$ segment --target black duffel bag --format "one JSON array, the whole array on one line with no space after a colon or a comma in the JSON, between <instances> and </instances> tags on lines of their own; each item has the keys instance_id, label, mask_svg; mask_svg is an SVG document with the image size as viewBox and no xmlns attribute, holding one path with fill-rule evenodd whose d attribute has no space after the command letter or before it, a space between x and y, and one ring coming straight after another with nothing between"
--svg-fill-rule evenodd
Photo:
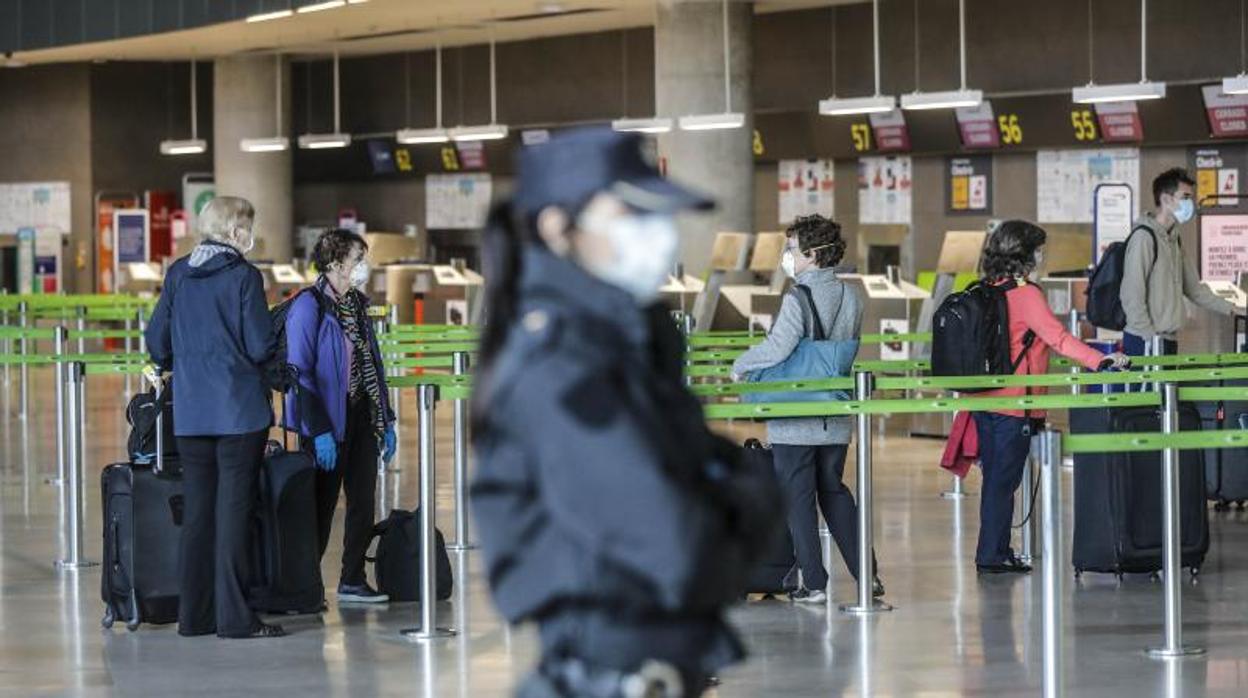
<instances>
[{"instance_id":1,"label":"black duffel bag","mask_svg":"<svg viewBox=\"0 0 1248 698\"><path fill-rule=\"evenodd\" d=\"M387 518L374 526L373 535L379 539L373 561L378 590L388 595L391 602L420 601L420 582L421 578L420 557L422 549L419 510L414 512L396 509L391 511ZM435 530L436 599L441 600L449 599L453 591L453 574L443 535L440 530Z\"/></svg>"}]
</instances>

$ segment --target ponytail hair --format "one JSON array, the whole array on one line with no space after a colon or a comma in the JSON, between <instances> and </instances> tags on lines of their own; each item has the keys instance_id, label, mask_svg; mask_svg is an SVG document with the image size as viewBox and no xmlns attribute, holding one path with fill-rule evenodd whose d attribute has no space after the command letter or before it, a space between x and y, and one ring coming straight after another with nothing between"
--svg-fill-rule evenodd
<instances>
[{"instance_id":1,"label":"ponytail hair","mask_svg":"<svg viewBox=\"0 0 1248 698\"><path fill-rule=\"evenodd\" d=\"M525 230L511 201L504 201L494 206L489 213L484 231L481 250L484 285L484 324L479 343L475 385L484 386L495 361L517 319L518 312L519 280L521 275ZM474 390L472 417L474 433L484 434L488 429L488 405L483 402L485 390Z\"/></svg>"}]
</instances>

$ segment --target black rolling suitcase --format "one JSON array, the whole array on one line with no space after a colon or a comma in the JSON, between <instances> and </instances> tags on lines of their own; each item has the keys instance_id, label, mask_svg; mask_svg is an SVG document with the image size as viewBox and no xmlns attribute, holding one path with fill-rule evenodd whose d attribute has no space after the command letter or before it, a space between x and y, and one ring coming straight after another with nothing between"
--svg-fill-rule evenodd
<instances>
[{"instance_id":1,"label":"black rolling suitcase","mask_svg":"<svg viewBox=\"0 0 1248 698\"><path fill-rule=\"evenodd\" d=\"M1149 573L1161 570L1163 532L1161 458L1160 451L1097 454L1076 454L1074 478L1075 513L1072 559L1076 574L1086 571L1114 573ZM1180 489L1181 565L1197 573L1209 549L1209 537L1202 452L1198 450L1180 450ZM1070 410L1071 433L1156 432L1160 430L1160 414L1154 407ZM1199 431L1201 420L1196 408L1184 403L1179 409L1180 431Z\"/></svg>"},{"instance_id":2,"label":"black rolling suitcase","mask_svg":"<svg viewBox=\"0 0 1248 698\"><path fill-rule=\"evenodd\" d=\"M260 471L253 546L253 583L249 593L249 604L259 612L295 614L320 612L325 590L320 569L315 490L316 468L311 456L301 451L288 451L276 442L270 442Z\"/></svg>"},{"instance_id":3,"label":"black rolling suitcase","mask_svg":"<svg viewBox=\"0 0 1248 698\"><path fill-rule=\"evenodd\" d=\"M1207 498L1215 502L1215 510L1227 511L1233 503L1242 510L1248 498L1248 449L1208 449L1204 455L1205 478ZM1239 401L1197 403L1203 430L1240 429L1248 428L1248 402ZM1227 381L1227 385L1244 385L1242 381Z\"/></svg>"},{"instance_id":4,"label":"black rolling suitcase","mask_svg":"<svg viewBox=\"0 0 1248 698\"><path fill-rule=\"evenodd\" d=\"M767 548L760 563L752 570L747 579L746 593L767 595L786 594L798 588L798 568L795 556L793 542L787 526L782 523L775 527L771 542ZM771 449L763 446L757 439L749 439L744 446L744 458L755 461L754 466L761 467L765 465L768 470L774 471L774 462Z\"/></svg>"},{"instance_id":5,"label":"black rolling suitcase","mask_svg":"<svg viewBox=\"0 0 1248 698\"><path fill-rule=\"evenodd\" d=\"M105 608L102 624L107 628L120 619L132 632L142 623L169 623L177 620L179 597L178 561L183 509L183 482L175 460L166 461L161 448L153 449L153 464L124 462L107 466L102 475L103 542L101 592ZM158 420L156 430L162 429Z\"/></svg>"}]
</instances>

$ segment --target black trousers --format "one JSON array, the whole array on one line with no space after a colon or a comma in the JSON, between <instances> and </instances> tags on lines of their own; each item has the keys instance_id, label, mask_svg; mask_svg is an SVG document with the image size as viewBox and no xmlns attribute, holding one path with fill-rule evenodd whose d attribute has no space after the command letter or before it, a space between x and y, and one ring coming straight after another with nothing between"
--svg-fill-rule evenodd
<instances>
[{"instance_id":1,"label":"black trousers","mask_svg":"<svg viewBox=\"0 0 1248 698\"><path fill-rule=\"evenodd\" d=\"M239 435L177 438L184 480L184 512L179 560L180 591L179 632L188 635L215 633L223 637L247 636L255 629L258 619L247 603L247 590L251 576L251 543L258 472L268 431Z\"/></svg>"},{"instance_id":2,"label":"black trousers","mask_svg":"<svg viewBox=\"0 0 1248 698\"><path fill-rule=\"evenodd\" d=\"M342 562L340 584L357 585L366 583L365 556L372 537L376 511L375 501L379 450L378 437L373 429L371 405L366 397L349 404L345 441L339 444L337 465L333 471L318 470L316 481L319 552L322 559L327 549L340 490L345 491L346 505ZM313 440L305 438L304 443L310 448Z\"/></svg>"},{"instance_id":3,"label":"black trousers","mask_svg":"<svg viewBox=\"0 0 1248 698\"><path fill-rule=\"evenodd\" d=\"M857 579L859 573L857 507L852 492L842 483L848 445L792 445L772 444L774 463L787 506L788 526L794 543L796 559L802 572L804 587L813 590L823 590L827 586L828 574L823 564L822 547L818 530L816 503L822 511L831 533L852 576Z\"/></svg>"}]
</instances>

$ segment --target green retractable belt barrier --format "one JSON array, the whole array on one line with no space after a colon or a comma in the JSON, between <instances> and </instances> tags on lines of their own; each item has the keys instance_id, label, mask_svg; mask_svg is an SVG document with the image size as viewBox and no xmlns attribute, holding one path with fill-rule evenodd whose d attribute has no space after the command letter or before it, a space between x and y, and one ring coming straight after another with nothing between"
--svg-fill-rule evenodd
<instances>
[{"instance_id":1,"label":"green retractable belt barrier","mask_svg":"<svg viewBox=\"0 0 1248 698\"><path fill-rule=\"evenodd\" d=\"M474 342L425 342L419 343L386 341L379 344L384 354L438 354L475 353L478 348L478 344Z\"/></svg>"},{"instance_id":2,"label":"green retractable belt barrier","mask_svg":"<svg viewBox=\"0 0 1248 698\"><path fill-rule=\"evenodd\" d=\"M690 391L696 396L729 396L764 393L820 391L839 390L854 390L854 378L832 378L828 379L746 383L712 384L702 384L690 386Z\"/></svg>"},{"instance_id":3,"label":"green retractable belt barrier","mask_svg":"<svg viewBox=\"0 0 1248 698\"><path fill-rule=\"evenodd\" d=\"M30 354L26 355L14 354L0 355L0 365L19 365L42 366L60 363L75 362L93 364L128 364L146 362L148 357L142 354L106 354L66 354L62 355L50 354Z\"/></svg>"},{"instance_id":4,"label":"green retractable belt barrier","mask_svg":"<svg viewBox=\"0 0 1248 698\"><path fill-rule=\"evenodd\" d=\"M1063 435L1062 440L1063 451L1068 454L1139 451L1155 451L1167 449L1198 450L1217 448L1239 448L1248 447L1248 430L1225 430L1221 431L1193 431L1168 434L1154 433L1082 434Z\"/></svg>"},{"instance_id":5,"label":"green retractable belt barrier","mask_svg":"<svg viewBox=\"0 0 1248 698\"><path fill-rule=\"evenodd\" d=\"M383 362L385 366L403 368L444 368L448 369L453 368L453 355L436 356L414 357L395 359Z\"/></svg>"},{"instance_id":6,"label":"green retractable belt barrier","mask_svg":"<svg viewBox=\"0 0 1248 698\"><path fill-rule=\"evenodd\" d=\"M1226 368L1206 368L1096 373L1058 373L1034 375L949 377L881 377L876 380L876 387L881 390L923 390L995 389L1013 387L1058 387L1076 385L1118 385L1173 382L1212 381L1234 379L1248 379L1248 366Z\"/></svg>"},{"instance_id":7,"label":"green retractable belt barrier","mask_svg":"<svg viewBox=\"0 0 1248 698\"><path fill-rule=\"evenodd\" d=\"M67 330L68 339L124 339L128 338L137 339L142 337L142 331L136 330L110 329L112 330Z\"/></svg>"},{"instance_id":8,"label":"green retractable belt barrier","mask_svg":"<svg viewBox=\"0 0 1248 698\"><path fill-rule=\"evenodd\" d=\"M84 370L86 375L121 375L130 374L135 375L140 374L149 367L149 364L141 362L135 362L133 363L85 363Z\"/></svg>"},{"instance_id":9,"label":"green retractable belt barrier","mask_svg":"<svg viewBox=\"0 0 1248 698\"><path fill-rule=\"evenodd\" d=\"M847 416L865 414L944 413L960 411L1039 410L1071 408L1149 406L1160 405L1161 399L1157 393L1123 393L1125 394L1055 395L1012 397L991 397L892 399L855 401L801 402L749 404L714 404L705 406L704 412L707 419L762 419Z\"/></svg>"}]
</instances>

